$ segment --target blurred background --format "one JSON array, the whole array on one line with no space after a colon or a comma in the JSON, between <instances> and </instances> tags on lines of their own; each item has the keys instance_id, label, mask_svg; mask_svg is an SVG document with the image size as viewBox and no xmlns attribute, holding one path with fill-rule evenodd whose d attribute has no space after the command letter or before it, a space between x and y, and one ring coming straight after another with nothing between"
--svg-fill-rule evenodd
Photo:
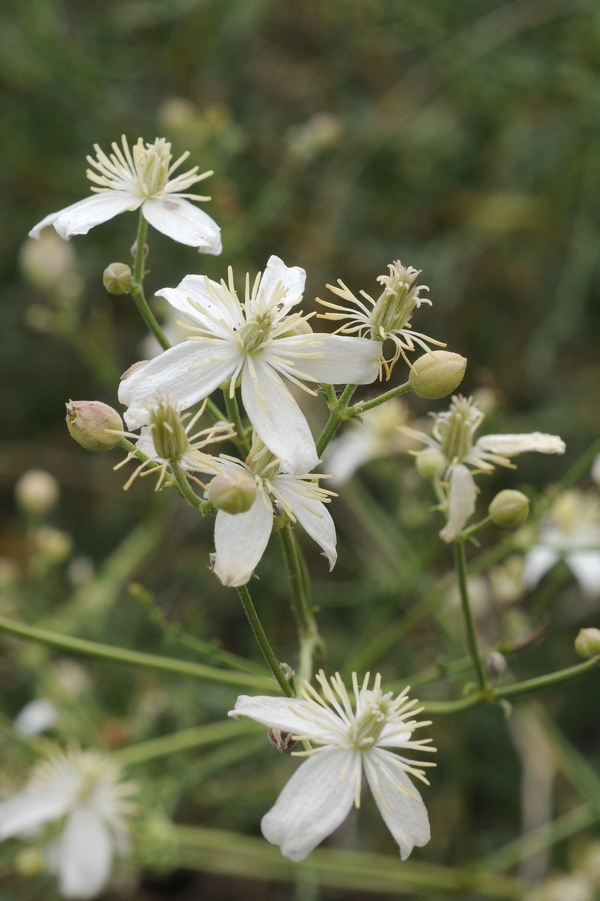
<instances>
[{"instance_id":1,"label":"blurred background","mask_svg":"<svg viewBox=\"0 0 600 901\"><path fill-rule=\"evenodd\" d=\"M111 471L120 454L90 455L71 441L63 421L67 399L99 399L115 406L119 373L152 351L131 299L106 294L101 271L112 261L129 262L137 218L128 213L66 244L50 228L35 245L26 234L42 217L88 195L85 156L126 134L130 142L162 136L214 176L201 186L213 199L202 207L223 227L223 256L201 256L150 229L147 295L196 271L219 279L231 264L239 277L263 268L270 253L308 270L305 311L337 280L377 296L376 279L395 258L420 269L434 305L415 314L413 325L469 359L463 394L476 392L489 415L486 431L549 431L567 442L565 459L526 456L515 473L496 474L483 488L487 501L499 487L527 487L534 498L561 475L599 435L600 403L600 7L590 0L329 0L85 0L5 0L0 11L0 186L3 223L0 233L0 489L4 516L0 525L0 613L102 641L206 660L211 648L184 642L178 623L197 641L217 639L229 650L259 660L234 593L222 588L206 567L213 525L144 479L123 495L124 474ZM350 668L357 633L376 643L359 664L380 667L390 682L463 654L462 633L447 610L378 648L376 638L451 568L450 554L436 538L441 521L428 510L433 500L407 455L390 456L390 450L349 482L331 508L340 530L340 561L332 578L314 546L305 543L331 666ZM87 662L65 677L70 660L41 648L2 638L0 668L6 722L33 697L50 695L63 711L55 733L109 749L223 716L232 692ZM430 796L435 838L419 859L462 863L519 835L524 722L516 739L493 709L439 725L434 741L445 748ZM158 763L162 780L156 805L178 820L252 833L284 778L263 767L271 752L262 746L251 761L203 767L190 755ZM480 583L483 643L522 639L549 609L551 625L541 645L526 651L520 677L570 663L576 624L598 625L598 612L562 566L540 595ZM290 898L283 885L179 871L174 877L150 875L138 890L133 879L113 889L116 897ZM560 690L548 707L581 751L600 760L597 679ZM274 547L261 564L257 603L282 656L295 645L283 571ZM15 483L32 466L51 473L61 495L41 512L15 500ZM393 843L379 824L373 831L353 820L340 845L393 853ZM11 889L2 898L42 897L34 884L16 875L2 850ZM23 761L4 737L8 765L1 788L6 793L23 772ZM346 892L296 885L301 901L346 897ZM413 397L400 416L421 419L433 406ZM567 872L583 845L560 849L556 861ZM548 859L526 876L546 877L555 863ZM571 787L559 784L558 807L569 806ZM407 378L399 364L392 385Z\"/></svg>"}]
</instances>

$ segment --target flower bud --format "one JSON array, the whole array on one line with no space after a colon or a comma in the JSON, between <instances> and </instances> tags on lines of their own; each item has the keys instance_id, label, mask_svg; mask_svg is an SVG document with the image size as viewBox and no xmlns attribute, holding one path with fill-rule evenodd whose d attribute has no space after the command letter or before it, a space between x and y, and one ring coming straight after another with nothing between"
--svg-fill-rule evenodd
<instances>
[{"instance_id":1,"label":"flower bud","mask_svg":"<svg viewBox=\"0 0 600 901\"><path fill-rule=\"evenodd\" d=\"M207 490L207 499L218 509L233 515L247 512L252 506L255 500L257 491L255 480L245 472L232 470L223 472L216 476L210 483Z\"/></svg>"},{"instance_id":2,"label":"flower bud","mask_svg":"<svg viewBox=\"0 0 600 901\"><path fill-rule=\"evenodd\" d=\"M108 292L115 295L125 294L130 292L132 276L132 270L127 264L116 262L111 264L103 271L103 285Z\"/></svg>"},{"instance_id":3,"label":"flower bud","mask_svg":"<svg viewBox=\"0 0 600 901\"><path fill-rule=\"evenodd\" d=\"M416 467L418 471L423 477L431 480L442 476L449 463L443 454L432 448L420 452L416 456Z\"/></svg>"},{"instance_id":4,"label":"flower bud","mask_svg":"<svg viewBox=\"0 0 600 901\"><path fill-rule=\"evenodd\" d=\"M579 633L575 641L575 649L579 656L585 659L589 659L600 654L600 630L596 628L582 628Z\"/></svg>"},{"instance_id":5,"label":"flower bud","mask_svg":"<svg viewBox=\"0 0 600 901\"><path fill-rule=\"evenodd\" d=\"M70 401L66 406L67 413L66 420L70 435L85 449L96 452L106 452L119 444L122 437L118 434L112 434L111 431L122 432L123 424L121 417L113 408L99 401Z\"/></svg>"},{"instance_id":6,"label":"flower bud","mask_svg":"<svg viewBox=\"0 0 600 901\"><path fill-rule=\"evenodd\" d=\"M428 399L438 399L449 395L461 384L466 368L467 360L459 354L447 351L433 351L422 355L416 360L410 372L409 381L411 388L418 396Z\"/></svg>"},{"instance_id":7,"label":"flower bud","mask_svg":"<svg viewBox=\"0 0 600 901\"><path fill-rule=\"evenodd\" d=\"M71 536L65 532L52 527L44 526L35 531L33 535L33 542L35 550L43 561L49 565L59 565L66 561L72 553L73 543Z\"/></svg>"},{"instance_id":8,"label":"flower bud","mask_svg":"<svg viewBox=\"0 0 600 901\"><path fill-rule=\"evenodd\" d=\"M17 504L25 514L34 518L42 519L50 512L57 502L59 497L59 487L57 481L50 473L40 469L33 469L24 473L17 482L15 488L15 496Z\"/></svg>"},{"instance_id":9,"label":"flower bud","mask_svg":"<svg viewBox=\"0 0 600 901\"><path fill-rule=\"evenodd\" d=\"M528 517L530 501L522 492L515 490L508 489L500 491L492 501L488 509L489 514L493 522L500 527L508 529L515 529L524 524Z\"/></svg>"}]
</instances>

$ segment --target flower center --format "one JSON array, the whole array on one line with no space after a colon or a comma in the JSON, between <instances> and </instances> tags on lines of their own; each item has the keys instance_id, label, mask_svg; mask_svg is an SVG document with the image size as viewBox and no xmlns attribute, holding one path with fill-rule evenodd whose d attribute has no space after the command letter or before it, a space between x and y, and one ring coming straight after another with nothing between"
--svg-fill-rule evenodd
<instances>
[{"instance_id":1,"label":"flower center","mask_svg":"<svg viewBox=\"0 0 600 901\"><path fill-rule=\"evenodd\" d=\"M461 397L451 404L449 412L440 414L437 421L438 429L442 439L441 450L448 461L463 461L472 449L474 432L483 418L479 410L470 403L472 402Z\"/></svg>"},{"instance_id":2,"label":"flower center","mask_svg":"<svg viewBox=\"0 0 600 901\"><path fill-rule=\"evenodd\" d=\"M367 700L363 710L350 727L349 732L350 741L358 751L367 751L375 745L388 718L389 712L387 700L385 696L377 696L373 691L372 697Z\"/></svg>"},{"instance_id":3,"label":"flower center","mask_svg":"<svg viewBox=\"0 0 600 901\"><path fill-rule=\"evenodd\" d=\"M270 336L273 326L273 319L269 310L258 314L244 324L239 331L240 338L245 351L250 354L258 352L264 345Z\"/></svg>"},{"instance_id":4,"label":"flower center","mask_svg":"<svg viewBox=\"0 0 600 901\"><path fill-rule=\"evenodd\" d=\"M136 186L145 197L150 197L162 192L167 182L172 155L171 150L171 144L163 138L156 139L154 144L149 144L144 147L141 137L132 149L134 165L136 172Z\"/></svg>"},{"instance_id":5,"label":"flower center","mask_svg":"<svg viewBox=\"0 0 600 901\"><path fill-rule=\"evenodd\" d=\"M180 416L176 409L165 401L161 401L152 411L150 415L150 423L152 438L157 455L163 460L177 462L190 448L189 439Z\"/></svg>"},{"instance_id":6,"label":"flower center","mask_svg":"<svg viewBox=\"0 0 600 901\"><path fill-rule=\"evenodd\" d=\"M385 287L375 306L372 316L373 333L375 337L382 332L388 333L400 330L406 326L414 309L423 300L418 296L419 288L413 285L420 272L411 267L406 268L398 261L389 266L389 275L378 277L378 281Z\"/></svg>"}]
</instances>

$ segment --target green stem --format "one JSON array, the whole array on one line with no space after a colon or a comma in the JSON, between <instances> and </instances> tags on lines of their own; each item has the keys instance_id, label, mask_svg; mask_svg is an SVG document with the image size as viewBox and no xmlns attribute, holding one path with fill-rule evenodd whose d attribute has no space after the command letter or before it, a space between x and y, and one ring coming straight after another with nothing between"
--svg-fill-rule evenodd
<instances>
[{"instance_id":1,"label":"green stem","mask_svg":"<svg viewBox=\"0 0 600 901\"><path fill-rule=\"evenodd\" d=\"M214 511L213 505L208 501L202 500L192 489L184 472L179 465L171 462L170 467L176 482L179 493L186 502L200 512L203 516Z\"/></svg>"},{"instance_id":2,"label":"green stem","mask_svg":"<svg viewBox=\"0 0 600 901\"><path fill-rule=\"evenodd\" d=\"M147 223L140 208L134 263L133 276L131 284L131 294L144 321L164 351L168 350L171 346L149 306L145 296L143 284L144 275L145 247L147 228Z\"/></svg>"},{"instance_id":3,"label":"green stem","mask_svg":"<svg viewBox=\"0 0 600 901\"><path fill-rule=\"evenodd\" d=\"M280 665L270 645L259 618L246 585L238 586L237 590L254 635L261 649L267 663L279 685L283 693L288 697L293 697L294 693L290 685L284 675Z\"/></svg>"},{"instance_id":4,"label":"green stem","mask_svg":"<svg viewBox=\"0 0 600 901\"><path fill-rule=\"evenodd\" d=\"M235 721L227 720L219 722L207 724L194 728L182 730L172 734L155 738L112 752L111 757L121 765L128 766L147 762L147 761L193 748L197 749L201 747L227 741L233 738L251 733L256 731L256 724L249 720L243 720Z\"/></svg>"},{"instance_id":5,"label":"green stem","mask_svg":"<svg viewBox=\"0 0 600 901\"><path fill-rule=\"evenodd\" d=\"M491 516L487 516L481 521L462 531L460 536L462 542L469 540L473 536L488 527L492 522Z\"/></svg>"},{"instance_id":6,"label":"green stem","mask_svg":"<svg viewBox=\"0 0 600 901\"><path fill-rule=\"evenodd\" d=\"M249 441L245 436L246 430L242 424L240 412L235 391L232 398L229 392L229 384L223 391L227 414L228 421L233 424L237 437L234 441L246 457L249 452Z\"/></svg>"},{"instance_id":7,"label":"green stem","mask_svg":"<svg viewBox=\"0 0 600 901\"><path fill-rule=\"evenodd\" d=\"M0 616L0 631L38 642L67 651L116 663L133 665L191 677L206 681L263 691L272 691L273 687L270 679L246 673L239 673L221 670L210 666L127 649L69 636L43 629L26 625Z\"/></svg>"},{"instance_id":8,"label":"green stem","mask_svg":"<svg viewBox=\"0 0 600 901\"><path fill-rule=\"evenodd\" d=\"M477 677L480 692L487 692L488 682L482 664L477 644L475 628L469 601L467 579L466 562L463 541L457 540L453 543L456 574L467 635L467 643Z\"/></svg>"},{"instance_id":9,"label":"green stem","mask_svg":"<svg viewBox=\"0 0 600 901\"><path fill-rule=\"evenodd\" d=\"M299 682L308 681L312 678L313 658L316 650L322 642L313 613L307 582L304 576L304 570L291 523L288 523L279 533L285 563L292 594L292 605L297 627L299 643Z\"/></svg>"},{"instance_id":10,"label":"green stem","mask_svg":"<svg viewBox=\"0 0 600 901\"><path fill-rule=\"evenodd\" d=\"M345 414L350 400L357 386L350 384L345 387L339 398L330 409L329 419L316 443L317 453L321 455L333 437L335 433L343 421L347 418Z\"/></svg>"},{"instance_id":11,"label":"green stem","mask_svg":"<svg viewBox=\"0 0 600 901\"><path fill-rule=\"evenodd\" d=\"M387 401L399 396L406 394L411 388L410 383L406 382L401 385L382 394L375 398L353 405L347 409L347 417L359 415Z\"/></svg>"}]
</instances>

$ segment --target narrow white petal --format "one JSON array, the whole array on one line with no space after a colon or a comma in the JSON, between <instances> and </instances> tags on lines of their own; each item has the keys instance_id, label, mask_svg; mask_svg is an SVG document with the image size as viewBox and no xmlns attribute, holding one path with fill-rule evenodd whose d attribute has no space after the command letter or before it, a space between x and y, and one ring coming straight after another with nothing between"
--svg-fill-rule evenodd
<instances>
[{"instance_id":1,"label":"narrow white petal","mask_svg":"<svg viewBox=\"0 0 600 901\"><path fill-rule=\"evenodd\" d=\"M5 801L0 803L0 841L22 833L62 816L68 811L69 799L66 794L62 797L35 793L23 791Z\"/></svg>"},{"instance_id":2,"label":"narrow white petal","mask_svg":"<svg viewBox=\"0 0 600 901\"><path fill-rule=\"evenodd\" d=\"M534 588L545 574L553 567L560 558L559 554L554 550L548 547L540 546L532 548L527 554L524 561L523 577L523 581L526 587L530 589Z\"/></svg>"},{"instance_id":3,"label":"narrow white petal","mask_svg":"<svg viewBox=\"0 0 600 901\"><path fill-rule=\"evenodd\" d=\"M28 233L31 238L38 238L42 230L47 226L53 225L60 236L67 240L74 235L85 234L93 227L109 220L115 216L127 210L137 209L141 202L133 195L123 191L115 191L111 190L89 196L55 213L50 214L42 220Z\"/></svg>"},{"instance_id":4,"label":"narrow white petal","mask_svg":"<svg viewBox=\"0 0 600 901\"><path fill-rule=\"evenodd\" d=\"M215 525L215 540L216 554L214 562L214 572L223 584L230 587L237 587L247 583L265 551L272 529L273 514L264 503L264 496L259 492L252 507L245 513L231 515L221 510L217 513Z\"/></svg>"},{"instance_id":5,"label":"narrow white petal","mask_svg":"<svg viewBox=\"0 0 600 901\"><path fill-rule=\"evenodd\" d=\"M111 874L113 855L113 843L111 835L105 824L88 808L82 807L75 810L68 818L60 840L58 852L59 890L65 898L82 899L92 898L101 892Z\"/></svg>"},{"instance_id":6,"label":"narrow white petal","mask_svg":"<svg viewBox=\"0 0 600 901\"><path fill-rule=\"evenodd\" d=\"M173 195L168 195L164 200L157 198L150 198L143 203L143 215L152 226L165 235L180 243L198 248L202 252L215 255L221 254L222 248L220 229L213 219L197 207L188 201Z\"/></svg>"},{"instance_id":7,"label":"narrow white petal","mask_svg":"<svg viewBox=\"0 0 600 901\"><path fill-rule=\"evenodd\" d=\"M281 338L275 343L273 354L291 363L299 372L307 375L319 382L335 384L367 384L373 382L379 374L378 360L381 353L381 344L364 338L315 333L309 341L304 335Z\"/></svg>"},{"instance_id":8,"label":"narrow white petal","mask_svg":"<svg viewBox=\"0 0 600 901\"><path fill-rule=\"evenodd\" d=\"M359 755L355 751L336 748L326 748L306 760L287 783L273 808L263 817L261 826L264 837L271 843L279 846L284 856L293 861L303 860L317 845L344 821L352 806L356 791L356 780L361 778Z\"/></svg>"},{"instance_id":9,"label":"narrow white petal","mask_svg":"<svg viewBox=\"0 0 600 901\"><path fill-rule=\"evenodd\" d=\"M329 561L331 571L337 559L336 542L336 534L334 522L325 505L317 499L304 496L300 482L291 476L279 475L273 479L273 487L275 494L284 498L290 505L294 515L305 530L322 549Z\"/></svg>"},{"instance_id":10,"label":"narrow white petal","mask_svg":"<svg viewBox=\"0 0 600 901\"><path fill-rule=\"evenodd\" d=\"M406 742L411 742L412 732L402 731L402 726L389 722L384 725L382 732L377 740L377 747L392 747L401 748L406 746Z\"/></svg>"},{"instance_id":11,"label":"narrow white petal","mask_svg":"<svg viewBox=\"0 0 600 901\"><path fill-rule=\"evenodd\" d=\"M287 306L298 302L303 294L306 280L306 271L300 267L288 267L279 257L272 255L268 261L261 279L260 286L265 297L270 297L278 283L282 283L288 290L283 302Z\"/></svg>"},{"instance_id":12,"label":"narrow white petal","mask_svg":"<svg viewBox=\"0 0 600 901\"><path fill-rule=\"evenodd\" d=\"M258 697L240 696L236 702L234 710L229 712L230 717L246 716L267 727L298 735L309 735L326 743L334 740L339 737L336 727L336 721L341 724L338 716L331 710L331 728L328 728L327 721L329 711L318 709L319 717L314 717L314 711L309 704L299 698L290 698L259 696Z\"/></svg>"},{"instance_id":13,"label":"narrow white petal","mask_svg":"<svg viewBox=\"0 0 600 901\"><path fill-rule=\"evenodd\" d=\"M576 551L568 554L565 559L583 590L588 596L593 597L600 594L600 551L590 550L588 551Z\"/></svg>"},{"instance_id":14,"label":"narrow white petal","mask_svg":"<svg viewBox=\"0 0 600 901\"><path fill-rule=\"evenodd\" d=\"M167 288L157 291L155 295L164 297L172 307L213 333L216 328L214 318L224 319L231 327L239 327L241 323L239 315L237 318L231 315L231 311L218 303L210 293L204 276L198 275L187 275L176 288ZM221 287L209 278L208 283L221 294ZM207 310L212 316L204 316L198 307Z\"/></svg>"},{"instance_id":15,"label":"narrow white petal","mask_svg":"<svg viewBox=\"0 0 600 901\"><path fill-rule=\"evenodd\" d=\"M267 363L255 358L253 368L254 376L248 362L244 367L242 378L242 399L247 414L258 435L273 454L279 458L282 470L287 472L306 473L311 472L319 461L314 441L307 422L299 407L279 377Z\"/></svg>"},{"instance_id":16,"label":"narrow white petal","mask_svg":"<svg viewBox=\"0 0 600 901\"><path fill-rule=\"evenodd\" d=\"M365 770L370 787L381 814L385 822L399 846L402 860L407 860L414 846L421 847L429 842L430 836L429 819L425 805L420 795L406 774L396 762L397 758L390 752L375 747L364 759Z\"/></svg>"},{"instance_id":17,"label":"narrow white petal","mask_svg":"<svg viewBox=\"0 0 600 901\"><path fill-rule=\"evenodd\" d=\"M225 343L217 344L200 341L186 341L164 352L133 372L121 381L118 393L119 401L130 408L124 417L129 428L137 428L148 421L148 405L153 403L157 397L169 398L172 402L179 401L183 410L207 396L232 375L236 366L236 349Z\"/></svg>"},{"instance_id":18,"label":"narrow white petal","mask_svg":"<svg viewBox=\"0 0 600 901\"><path fill-rule=\"evenodd\" d=\"M558 436L537 432L526 434L511 434L489 435L483 436L477 440L476 444L482 450L503 456L510 457L526 452L534 451L547 454L561 454L565 452L565 442Z\"/></svg>"},{"instance_id":19,"label":"narrow white petal","mask_svg":"<svg viewBox=\"0 0 600 901\"><path fill-rule=\"evenodd\" d=\"M14 721L14 727L16 731L25 736L32 736L40 734L53 725L56 721L59 714L57 708L49 699L39 698L30 702L22 708Z\"/></svg>"},{"instance_id":20,"label":"narrow white petal","mask_svg":"<svg viewBox=\"0 0 600 901\"><path fill-rule=\"evenodd\" d=\"M475 509L476 489L473 477L468 468L462 464L456 464L450 467L449 514L448 523L439 534L446 543L452 541L463 528Z\"/></svg>"}]
</instances>

